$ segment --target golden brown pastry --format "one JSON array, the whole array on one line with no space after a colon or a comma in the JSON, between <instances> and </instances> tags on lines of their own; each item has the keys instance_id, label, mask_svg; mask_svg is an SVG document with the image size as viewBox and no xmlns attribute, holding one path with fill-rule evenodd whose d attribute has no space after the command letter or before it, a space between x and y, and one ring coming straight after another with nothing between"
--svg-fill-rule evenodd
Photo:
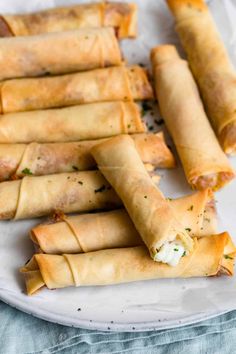
<instances>
[{"instance_id":1,"label":"golden brown pastry","mask_svg":"<svg viewBox=\"0 0 236 354\"><path fill-rule=\"evenodd\" d=\"M18 177L20 178L27 174L38 175L46 175L55 173L79 171L95 169L96 164L90 153L91 148L106 139L100 139L77 142L61 143L41 144L37 143L23 144L0 144L0 181L11 179ZM131 136L135 143L136 148L143 162L150 168L173 168L175 164L174 156L165 143L163 132L154 134L133 134Z\"/></svg>"},{"instance_id":2,"label":"golden brown pastry","mask_svg":"<svg viewBox=\"0 0 236 354\"><path fill-rule=\"evenodd\" d=\"M117 3L102 2L98 3L92 3L80 4L64 7L58 7L28 14L7 15L2 15L0 19L0 37L15 36L24 36L52 32L57 32L83 28L101 27L105 27L109 26L114 27L119 38L136 37L137 31L137 7L135 3Z\"/></svg>"},{"instance_id":3,"label":"golden brown pastry","mask_svg":"<svg viewBox=\"0 0 236 354\"><path fill-rule=\"evenodd\" d=\"M99 171L86 171L82 172L76 172L55 174L47 176L26 176L21 180L9 181L0 183L0 219L20 219L36 217L50 214L56 211L68 213L73 212L82 212L100 209L113 209L120 206L121 202L117 195Z\"/></svg>"},{"instance_id":4,"label":"golden brown pastry","mask_svg":"<svg viewBox=\"0 0 236 354\"><path fill-rule=\"evenodd\" d=\"M128 136L120 136L112 138L92 148L91 152L98 165L99 169L115 190L121 199L130 217L150 252L151 257L157 261L162 261L165 252L170 253L174 258L170 257L170 264L176 265L184 252L190 252L193 246L193 242L188 233L176 218L172 209L157 186L153 182L147 172L138 154L132 139ZM179 252L174 252L174 248L177 243L179 244Z\"/></svg>"},{"instance_id":5,"label":"golden brown pastry","mask_svg":"<svg viewBox=\"0 0 236 354\"><path fill-rule=\"evenodd\" d=\"M236 73L213 20L208 8L203 0L166 0L176 20L176 30L180 37L183 46L187 54L191 68L199 86L200 90L208 115L225 152L229 154L236 154Z\"/></svg>"},{"instance_id":6,"label":"golden brown pastry","mask_svg":"<svg viewBox=\"0 0 236 354\"><path fill-rule=\"evenodd\" d=\"M188 183L195 189L200 189L211 188L215 190L221 188L235 177L234 171L222 150L212 129L206 115L199 95L198 90L188 66L187 62L181 59L178 54L175 47L171 45L164 45L156 47L152 50L151 57L153 67L156 93L162 115L175 144L183 166Z\"/></svg>"},{"instance_id":7,"label":"golden brown pastry","mask_svg":"<svg viewBox=\"0 0 236 354\"><path fill-rule=\"evenodd\" d=\"M4 81L0 86L1 102L1 112L5 113L43 109L57 107L61 107L89 103L107 101L121 101L144 100L153 98L153 93L151 85L148 80L147 74L145 70L139 66L132 66L128 67L122 66L116 67L106 68L65 75L36 78L28 78Z\"/></svg>"},{"instance_id":8,"label":"golden brown pastry","mask_svg":"<svg viewBox=\"0 0 236 354\"><path fill-rule=\"evenodd\" d=\"M108 102L96 103L70 107L55 109L27 112L11 113L0 116L0 143L22 143L39 142L43 143L50 142L63 142L96 139L107 137L119 134L143 133L147 129L141 119L139 107L134 102L118 102Z\"/></svg>"},{"instance_id":9,"label":"golden brown pastry","mask_svg":"<svg viewBox=\"0 0 236 354\"><path fill-rule=\"evenodd\" d=\"M85 29L45 34L35 36L19 37L0 38L0 80L23 77L31 77L52 74L52 75L92 69L121 64L121 55L118 43L113 28L108 27L97 29Z\"/></svg>"},{"instance_id":10,"label":"golden brown pastry","mask_svg":"<svg viewBox=\"0 0 236 354\"><path fill-rule=\"evenodd\" d=\"M71 255L72 254L56 255L37 254L24 266L20 270L24 277L28 296L31 295L45 286L52 289L74 286L84 286L107 285L144 280L164 278L178 278L201 277L220 275L233 275L234 271L233 266L236 249L228 233L224 233L208 237L204 237L195 242L194 249L192 253L181 258L179 264L175 267L171 267L166 264L153 262L149 256L148 251L144 246L129 248L123 248L104 250L93 252Z\"/></svg>"},{"instance_id":11,"label":"golden brown pastry","mask_svg":"<svg viewBox=\"0 0 236 354\"><path fill-rule=\"evenodd\" d=\"M59 222L47 224L40 224L31 230L30 235L37 249L41 252L51 254L76 253L88 252L111 248L116 248L137 246L143 244L141 239L127 213L124 209L120 209L107 212L69 216L63 216ZM188 196L170 201L170 205L174 210L175 215L185 228L189 230L190 235L200 237L215 234L217 230L216 212L214 206L214 201L212 193L206 190Z\"/></svg>"}]
</instances>

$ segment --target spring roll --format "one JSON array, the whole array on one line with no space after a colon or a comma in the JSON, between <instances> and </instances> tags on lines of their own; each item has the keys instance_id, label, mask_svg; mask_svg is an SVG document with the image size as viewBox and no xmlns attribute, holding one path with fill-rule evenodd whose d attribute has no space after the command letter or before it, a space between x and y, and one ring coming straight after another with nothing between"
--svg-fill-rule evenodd
<instances>
[{"instance_id":1,"label":"spring roll","mask_svg":"<svg viewBox=\"0 0 236 354\"><path fill-rule=\"evenodd\" d=\"M28 112L11 113L0 116L0 143L22 143L39 142L43 143L52 142L64 142L103 138L124 133L128 134L145 132L146 128L142 121L139 107L133 102L118 102L108 102L98 103L55 109L43 110Z\"/></svg>"},{"instance_id":2,"label":"spring roll","mask_svg":"<svg viewBox=\"0 0 236 354\"><path fill-rule=\"evenodd\" d=\"M138 154L133 141L129 136L118 136L110 139L92 148L92 154L98 165L99 169L115 190L121 199L128 213L136 228L150 252L151 257L156 261L162 261L164 253L170 254L168 263L176 266L183 253L192 251L193 242L188 233L175 216L173 210L160 191L148 174ZM175 244L179 244L179 252L174 252Z\"/></svg>"},{"instance_id":3,"label":"spring roll","mask_svg":"<svg viewBox=\"0 0 236 354\"><path fill-rule=\"evenodd\" d=\"M124 208L107 212L69 216L63 216L61 220L55 223L45 224L40 224L31 230L30 235L37 251L50 254L77 253L83 253L112 248L117 248L138 246L143 244L142 240ZM217 230L217 222L213 196L210 191L205 190L185 197L169 201L176 215L185 228L189 230L190 235L200 237L215 234Z\"/></svg>"},{"instance_id":4,"label":"spring roll","mask_svg":"<svg viewBox=\"0 0 236 354\"><path fill-rule=\"evenodd\" d=\"M80 4L64 7L59 7L27 14L7 15L7 14L0 16L0 36L2 37L35 35L43 33L67 31L70 30L83 28L104 27L110 26L115 28L119 38L136 37L137 33L137 7L135 3L117 3L101 2L99 3L94 3Z\"/></svg>"},{"instance_id":5,"label":"spring roll","mask_svg":"<svg viewBox=\"0 0 236 354\"><path fill-rule=\"evenodd\" d=\"M198 90L188 66L187 62L180 58L174 46L167 45L157 47L152 50L151 57L154 74L156 93L162 115L175 144L183 166L188 183L195 189L201 189L210 188L217 190L233 179L235 175L233 170L227 158L221 148L207 118L199 95Z\"/></svg>"},{"instance_id":6,"label":"spring roll","mask_svg":"<svg viewBox=\"0 0 236 354\"><path fill-rule=\"evenodd\" d=\"M113 28L90 29L83 29L64 32L52 33L35 36L4 38L0 38L0 80L4 80L13 78L30 77L68 73L77 71L90 70L96 68L121 64L121 55L118 43Z\"/></svg>"},{"instance_id":7,"label":"spring roll","mask_svg":"<svg viewBox=\"0 0 236 354\"><path fill-rule=\"evenodd\" d=\"M216 27L213 19L206 5L203 0L166 0L176 20L176 29L180 37L183 46L187 54L191 68L199 86L207 112L215 131L224 150L228 154L236 154L236 148L236 73L225 47Z\"/></svg>"},{"instance_id":8,"label":"spring roll","mask_svg":"<svg viewBox=\"0 0 236 354\"><path fill-rule=\"evenodd\" d=\"M207 277L209 276L222 275L232 276L234 272L234 260L236 249L228 233L219 234L195 240L194 248L192 253L181 258L179 264L175 267L171 267L166 264L153 262L149 256L148 251L144 246L103 250L81 254L71 254L55 255L37 254L24 266L20 270L24 277L25 282L28 295L32 295L45 286L50 289L62 288L72 286L89 286L108 285L153 279L170 278Z\"/></svg>"},{"instance_id":9,"label":"spring roll","mask_svg":"<svg viewBox=\"0 0 236 354\"><path fill-rule=\"evenodd\" d=\"M0 181L11 179L20 178L27 174L36 175L45 175L64 172L83 171L94 169L96 168L96 164L90 153L91 148L106 139L100 139L98 140L93 140L77 142L42 144L37 143L23 144L0 144ZM174 156L165 143L163 132L153 134L135 134L131 135L137 150L142 160L149 169L162 168L173 168L175 164Z\"/></svg>"},{"instance_id":10,"label":"spring roll","mask_svg":"<svg viewBox=\"0 0 236 354\"><path fill-rule=\"evenodd\" d=\"M114 67L94 70L85 72L59 76L36 78L19 79L6 81L0 85L1 101L1 112L6 113L35 110L57 107L61 107L88 103L108 101L121 101L144 100L153 98L153 93L152 88L148 80L146 71L142 68L138 66L127 67L121 66L119 67Z\"/></svg>"},{"instance_id":11,"label":"spring roll","mask_svg":"<svg viewBox=\"0 0 236 354\"><path fill-rule=\"evenodd\" d=\"M9 181L0 183L0 219L22 219L42 216L50 214L56 211L68 213L77 212L82 212L100 209L113 209L121 206L121 202L117 195L99 171L86 171L80 172L63 173L46 176L26 176L21 180Z\"/></svg>"}]
</instances>

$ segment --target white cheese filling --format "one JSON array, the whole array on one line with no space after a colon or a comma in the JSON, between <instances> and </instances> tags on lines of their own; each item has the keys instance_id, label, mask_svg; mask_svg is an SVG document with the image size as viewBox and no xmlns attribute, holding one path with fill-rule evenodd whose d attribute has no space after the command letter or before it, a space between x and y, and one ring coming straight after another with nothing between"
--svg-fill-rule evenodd
<instances>
[{"instance_id":1,"label":"white cheese filling","mask_svg":"<svg viewBox=\"0 0 236 354\"><path fill-rule=\"evenodd\" d=\"M182 256L184 256L186 253L184 246L181 241L175 241L165 243L155 255L154 258L155 261L169 264L171 266L177 266Z\"/></svg>"}]
</instances>

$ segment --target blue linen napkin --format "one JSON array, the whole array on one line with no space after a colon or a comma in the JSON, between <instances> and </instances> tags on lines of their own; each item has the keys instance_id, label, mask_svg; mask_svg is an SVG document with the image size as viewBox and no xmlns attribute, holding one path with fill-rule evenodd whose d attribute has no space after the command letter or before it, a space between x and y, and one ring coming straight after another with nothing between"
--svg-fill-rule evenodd
<instances>
[{"instance_id":1,"label":"blue linen napkin","mask_svg":"<svg viewBox=\"0 0 236 354\"><path fill-rule=\"evenodd\" d=\"M47 322L21 312L0 301L0 354L31 354L36 353L49 354L53 353L68 354L78 354L97 353L108 354L119 353L172 354L195 354L209 354L236 353L236 310L215 318L190 325L178 328L155 331L138 332L134 333L120 332L107 332L87 330L64 326Z\"/></svg>"}]
</instances>

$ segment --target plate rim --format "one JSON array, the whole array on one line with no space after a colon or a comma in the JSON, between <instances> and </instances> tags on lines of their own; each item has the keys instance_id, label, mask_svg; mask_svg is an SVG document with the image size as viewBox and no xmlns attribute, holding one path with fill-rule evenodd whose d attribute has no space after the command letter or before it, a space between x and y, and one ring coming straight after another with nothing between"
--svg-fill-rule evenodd
<instances>
[{"instance_id":1,"label":"plate rim","mask_svg":"<svg viewBox=\"0 0 236 354\"><path fill-rule=\"evenodd\" d=\"M77 328L92 330L111 332L132 332L153 331L177 328L201 322L227 313L236 309L236 308L232 308L219 311L205 312L200 312L193 315L188 315L180 319L161 321L149 321L137 323L127 322L120 323L113 321L112 322L106 321L103 322L90 320L69 318L56 313L50 312L46 314L43 309L37 307L32 304L28 304L20 298L16 299L17 293L11 296L11 292L5 289L0 289L0 300L12 307L36 318L56 324Z\"/></svg>"}]
</instances>

